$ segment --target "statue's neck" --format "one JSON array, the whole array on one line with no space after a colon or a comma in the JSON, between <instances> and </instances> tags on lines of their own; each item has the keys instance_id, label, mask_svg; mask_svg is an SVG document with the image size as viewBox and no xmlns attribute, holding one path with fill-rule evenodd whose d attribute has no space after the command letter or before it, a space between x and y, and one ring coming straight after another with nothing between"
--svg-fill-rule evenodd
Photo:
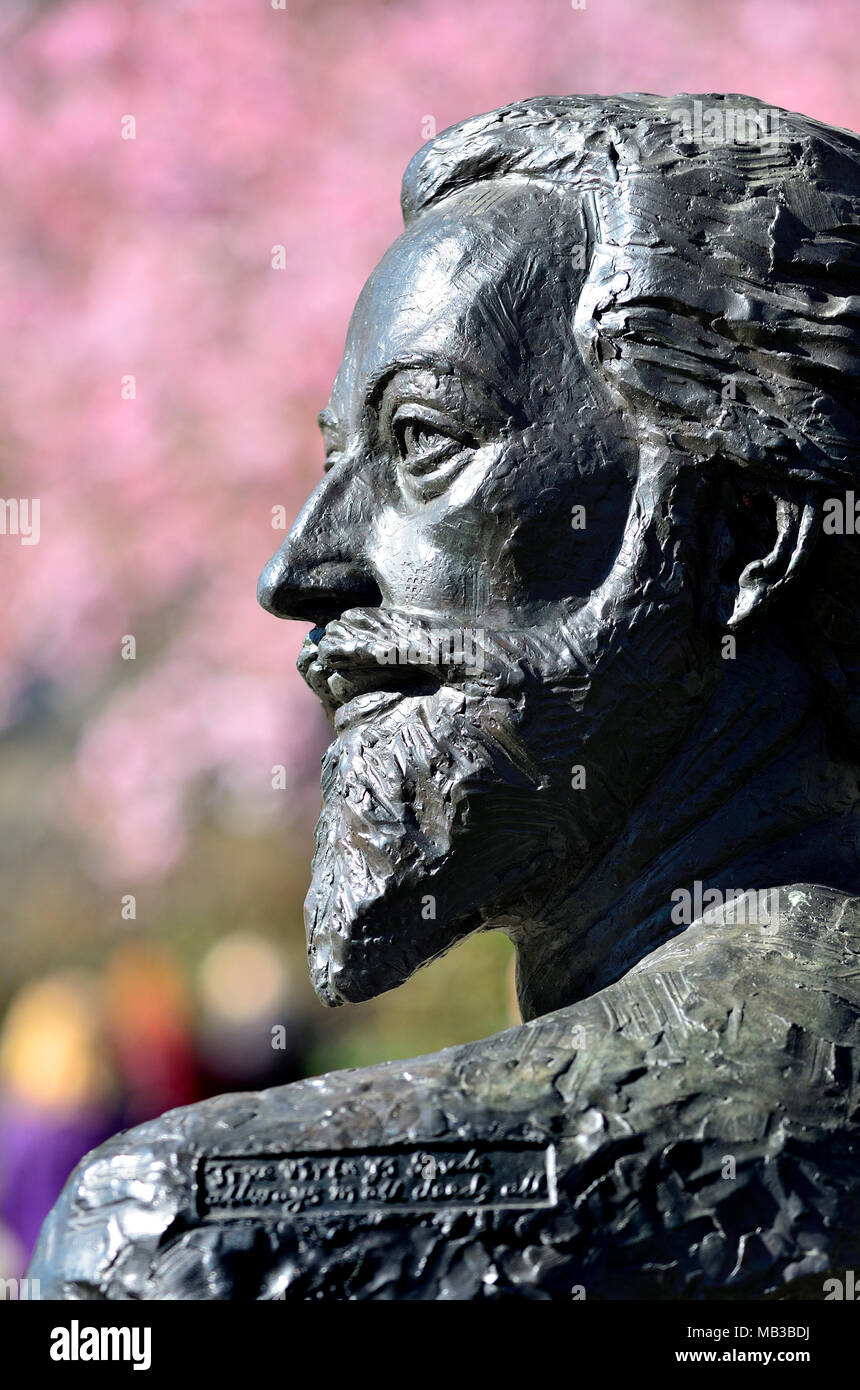
<instances>
[{"instance_id":1,"label":"statue's neck","mask_svg":"<svg viewBox=\"0 0 860 1390\"><path fill-rule=\"evenodd\" d=\"M592 994L625 974L642 957L685 928L673 919L673 893L685 889L696 902L711 888L725 894L798 882L813 882L855 893L860 888L857 851L860 833L860 793L856 768L829 759L821 720L810 712L809 692L776 680L763 690L759 671L751 669L719 689L708 711L606 853L581 881L542 903L533 920L513 932L518 952L518 990L524 1018L534 1017Z\"/></svg>"}]
</instances>

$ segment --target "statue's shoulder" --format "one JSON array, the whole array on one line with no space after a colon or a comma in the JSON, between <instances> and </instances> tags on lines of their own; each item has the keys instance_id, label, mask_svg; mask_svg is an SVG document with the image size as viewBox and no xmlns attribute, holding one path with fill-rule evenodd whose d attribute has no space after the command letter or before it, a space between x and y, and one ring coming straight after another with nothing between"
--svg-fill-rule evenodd
<instances>
[{"instance_id":1,"label":"statue's shoulder","mask_svg":"<svg viewBox=\"0 0 860 1390\"><path fill-rule=\"evenodd\" d=\"M694 1297L725 1287L754 1297L819 1284L830 1271L860 1262L860 1153L855 1107L860 1008L860 903L844 894L802 883L782 890L779 915L765 924L726 906L712 910L614 984L584 1001L481 1041L409 1061L336 1073L260 1093L224 1096L173 1112L114 1138L80 1164L45 1225L31 1272L47 1296L67 1298L297 1298L664 1297Z\"/></svg>"},{"instance_id":2,"label":"statue's shoulder","mask_svg":"<svg viewBox=\"0 0 860 1390\"><path fill-rule=\"evenodd\" d=\"M630 987L643 978L671 972L696 981L696 990L723 998L728 988L750 1002L758 1000L765 1008L788 989L793 1003L788 1012L792 1017L797 1003L806 1002L809 988L827 985L832 995L849 1006L860 1005L860 977L855 968L860 961L860 898L823 885L798 883L719 896L719 901L706 907L692 924L640 961L624 979ZM820 997L812 995L813 1005L821 1004Z\"/></svg>"}]
</instances>

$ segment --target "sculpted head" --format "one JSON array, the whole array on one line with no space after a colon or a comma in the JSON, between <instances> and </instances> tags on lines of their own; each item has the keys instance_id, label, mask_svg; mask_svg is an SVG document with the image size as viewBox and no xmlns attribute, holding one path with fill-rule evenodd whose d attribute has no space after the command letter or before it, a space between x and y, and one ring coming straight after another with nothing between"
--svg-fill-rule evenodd
<instances>
[{"instance_id":1,"label":"sculpted head","mask_svg":"<svg viewBox=\"0 0 860 1390\"><path fill-rule=\"evenodd\" d=\"M696 127L692 98L544 98L464 122L424 147L406 170L402 200L406 229L371 276L357 304L329 404L321 415L327 471L261 579L261 602L274 613L313 625L298 665L333 720L334 739L323 762L323 805L306 914L312 981L326 1003L363 1000L395 986L474 930L507 929L520 951L520 996L526 1016L557 1005L598 978L604 955L617 974L643 947L602 926L635 888L640 912L659 912L671 874L655 874L707 822L702 862L721 863L720 808L822 707L829 756L855 767L858 730L857 540L825 532L827 501L853 488L857 460L860 141L786 112L764 140L711 139ZM758 108L749 98L703 98L719 111ZM547 983L563 956L565 984Z\"/></svg>"}]
</instances>

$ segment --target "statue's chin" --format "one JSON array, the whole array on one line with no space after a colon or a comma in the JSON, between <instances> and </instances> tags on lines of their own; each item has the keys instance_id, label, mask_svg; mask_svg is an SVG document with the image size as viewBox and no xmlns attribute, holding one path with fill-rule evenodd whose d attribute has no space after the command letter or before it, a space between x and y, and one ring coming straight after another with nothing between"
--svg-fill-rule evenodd
<instances>
[{"instance_id":1,"label":"statue's chin","mask_svg":"<svg viewBox=\"0 0 860 1390\"><path fill-rule=\"evenodd\" d=\"M447 948L436 939L422 943L414 940L402 941L392 933L374 934L368 939L359 927L349 928L320 925L312 933L308 954L311 983L319 999L329 1007L336 1007L344 1003L358 1003L367 1001L404 983L416 970Z\"/></svg>"},{"instance_id":2,"label":"statue's chin","mask_svg":"<svg viewBox=\"0 0 860 1390\"><path fill-rule=\"evenodd\" d=\"M442 955L455 944L485 925L477 913L456 921L423 920L419 899L411 892L402 893L402 902L396 905L390 892L376 902L364 904L347 922L341 914L320 911L313 885L306 904L309 973L314 990L321 1001L330 1007L367 1001L403 984L420 968Z\"/></svg>"},{"instance_id":3,"label":"statue's chin","mask_svg":"<svg viewBox=\"0 0 860 1390\"><path fill-rule=\"evenodd\" d=\"M320 1001L328 1007L337 1007L345 1003L365 1002L402 984L405 978L394 974L379 958L371 961L361 949L348 951L349 960L334 961L329 941L317 940L309 955L309 967L311 982ZM385 950L385 943L375 943L376 950Z\"/></svg>"}]
</instances>

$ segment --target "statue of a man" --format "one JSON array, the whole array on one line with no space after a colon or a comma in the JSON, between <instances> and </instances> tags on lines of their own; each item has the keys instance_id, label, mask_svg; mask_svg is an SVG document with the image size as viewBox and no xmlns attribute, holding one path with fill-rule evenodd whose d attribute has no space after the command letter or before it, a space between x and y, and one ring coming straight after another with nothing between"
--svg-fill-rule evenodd
<instances>
[{"instance_id":1,"label":"statue of a man","mask_svg":"<svg viewBox=\"0 0 860 1390\"><path fill-rule=\"evenodd\" d=\"M474 931L503 929L515 944L523 1025L469 1047L181 1109L110 1141L80 1165L47 1223L32 1271L53 1296L366 1298L822 1296L825 1279L860 1260L860 1180L856 1043L860 1036L858 749L860 745L860 551L853 492L860 453L860 140L744 97L540 98L464 122L426 145L408 167L402 192L406 227L362 291L323 426L327 472L261 580L261 602L275 614L314 625L298 664L333 721L307 918L311 978L325 1003L365 1000L396 986Z\"/></svg>"}]
</instances>

